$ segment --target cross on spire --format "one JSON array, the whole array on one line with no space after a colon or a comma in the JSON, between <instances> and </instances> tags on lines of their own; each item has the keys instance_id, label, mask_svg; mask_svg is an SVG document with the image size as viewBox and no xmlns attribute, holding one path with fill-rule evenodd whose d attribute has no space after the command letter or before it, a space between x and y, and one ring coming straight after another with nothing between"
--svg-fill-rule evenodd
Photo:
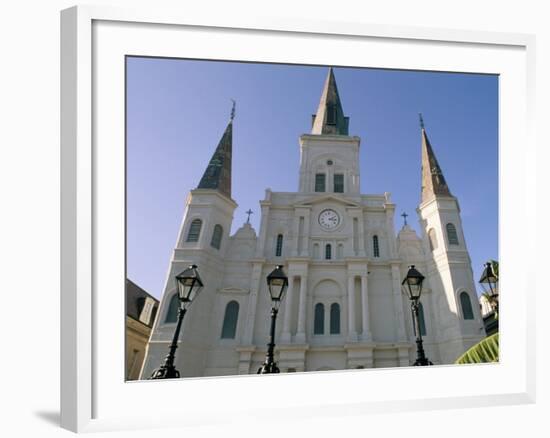
<instances>
[{"instance_id":1,"label":"cross on spire","mask_svg":"<svg viewBox=\"0 0 550 438\"><path fill-rule=\"evenodd\" d=\"M408 225L407 224L407 220L408 214L404 212L400 215L404 218L404 226Z\"/></svg>"},{"instance_id":2,"label":"cross on spire","mask_svg":"<svg viewBox=\"0 0 550 438\"><path fill-rule=\"evenodd\" d=\"M245 212L248 216L247 218L247 222L245 223L249 224L250 222L250 215L254 213L253 212L250 208L249 210Z\"/></svg>"},{"instance_id":3,"label":"cross on spire","mask_svg":"<svg viewBox=\"0 0 550 438\"><path fill-rule=\"evenodd\" d=\"M419 120L421 129L424 129L425 128L423 118L422 113L419 113Z\"/></svg>"}]
</instances>

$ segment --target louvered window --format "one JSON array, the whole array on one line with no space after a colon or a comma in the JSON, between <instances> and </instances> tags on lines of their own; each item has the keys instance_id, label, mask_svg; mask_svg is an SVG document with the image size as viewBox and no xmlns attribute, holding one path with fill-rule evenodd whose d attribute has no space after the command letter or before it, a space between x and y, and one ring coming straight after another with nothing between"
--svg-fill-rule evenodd
<instances>
[{"instance_id":1,"label":"louvered window","mask_svg":"<svg viewBox=\"0 0 550 438\"><path fill-rule=\"evenodd\" d=\"M211 246L219 250L221 246L221 242L223 233L223 228L218 223L214 228L211 241Z\"/></svg>"},{"instance_id":2,"label":"louvered window","mask_svg":"<svg viewBox=\"0 0 550 438\"><path fill-rule=\"evenodd\" d=\"M344 175L342 174L335 174L334 177L334 192L337 193L343 193L344 191Z\"/></svg>"},{"instance_id":3,"label":"louvered window","mask_svg":"<svg viewBox=\"0 0 550 438\"><path fill-rule=\"evenodd\" d=\"M202 221L200 219L196 219L194 220L193 220L190 226L187 237L187 242L197 242L199 239L201 229L202 225Z\"/></svg>"},{"instance_id":4,"label":"louvered window","mask_svg":"<svg viewBox=\"0 0 550 438\"><path fill-rule=\"evenodd\" d=\"M462 292L460 295L460 300L462 309L463 317L466 320L473 320L474 318L472 306L470 298L467 292Z\"/></svg>"},{"instance_id":5,"label":"louvered window","mask_svg":"<svg viewBox=\"0 0 550 438\"><path fill-rule=\"evenodd\" d=\"M315 175L315 192L325 192L326 190L326 186L325 182L326 178L326 175L322 173L319 173Z\"/></svg>"},{"instance_id":6,"label":"louvered window","mask_svg":"<svg viewBox=\"0 0 550 438\"><path fill-rule=\"evenodd\" d=\"M456 228L453 223L449 223L446 225L447 235L449 245L459 245L459 243Z\"/></svg>"},{"instance_id":7,"label":"louvered window","mask_svg":"<svg viewBox=\"0 0 550 438\"><path fill-rule=\"evenodd\" d=\"M327 107L327 111L326 124L329 125L336 125L337 121L337 109L336 105L332 104L328 104Z\"/></svg>"}]
</instances>

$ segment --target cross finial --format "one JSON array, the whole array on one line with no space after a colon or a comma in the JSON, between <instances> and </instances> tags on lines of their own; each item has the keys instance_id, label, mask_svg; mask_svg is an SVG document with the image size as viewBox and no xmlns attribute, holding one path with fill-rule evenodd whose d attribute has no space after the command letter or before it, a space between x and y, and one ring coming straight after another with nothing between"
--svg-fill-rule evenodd
<instances>
[{"instance_id":1,"label":"cross finial","mask_svg":"<svg viewBox=\"0 0 550 438\"><path fill-rule=\"evenodd\" d=\"M234 99L230 99L232 102L232 107L230 115L230 121L234 121L233 120L235 116L236 101Z\"/></svg>"},{"instance_id":2,"label":"cross finial","mask_svg":"<svg viewBox=\"0 0 550 438\"><path fill-rule=\"evenodd\" d=\"M245 223L249 224L250 222L250 215L254 213L253 212L250 208L249 210L245 212L248 216L247 218L247 222Z\"/></svg>"},{"instance_id":3,"label":"cross finial","mask_svg":"<svg viewBox=\"0 0 550 438\"><path fill-rule=\"evenodd\" d=\"M422 113L419 113L419 117L420 125L421 129L424 129L424 123Z\"/></svg>"},{"instance_id":4,"label":"cross finial","mask_svg":"<svg viewBox=\"0 0 550 438\"><path fill-rule=\"evenodd\" d=\"M404 212L400 215L404 218L404 226L408 225L407 224L407 220L408 214Z\"/></svg>"}]
</instances>

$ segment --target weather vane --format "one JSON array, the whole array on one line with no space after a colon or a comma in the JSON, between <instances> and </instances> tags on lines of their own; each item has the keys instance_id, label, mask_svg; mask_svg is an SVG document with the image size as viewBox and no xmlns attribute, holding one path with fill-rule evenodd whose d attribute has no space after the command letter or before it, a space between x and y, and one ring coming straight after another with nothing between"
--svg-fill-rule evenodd
<instances>
[{"instance_id":1,"label":"weather vane","mask_svg":"<svg viewBox=\"0 0 550 438\"><path fill-rule=\"evenodd\" d=\"M230 119L232 122L235 116L236 101L234 99L230 99L232 102L232 107L230 117Z\"/></svg>"},{"instance_id":2,"label":"weather vane","mask_svg":"<svg viewBox=\"0 0 550 438\"><path fill-rule=\"evenodd\" d=\"M245 223L249 224L250 222L250 215L254 213L253 212L250 208L249 210L245 212L248 216L247 218L247 222Z\"/></svg>"},{"instance_id":3,"label":"weather vane","mask_svg":"<svg viewBox=\"0 0 550 438\"><path fill-rule=\"evenodd\" d=\"M422 113L419 113L420 126L422 130L423 128L424 130L424 123L422 115Z\"/></svg>"},{"instance_id":4,"label":"weather vane","mask_svg":"<svg viewBox=\"0 0 550 438\"><path fill-rule=\"evenodd\" d=\"M404 212L400 215L404 218L404 226L408 225L407 224L407 218L408 214Z\"/></svg>"}]
</instances>

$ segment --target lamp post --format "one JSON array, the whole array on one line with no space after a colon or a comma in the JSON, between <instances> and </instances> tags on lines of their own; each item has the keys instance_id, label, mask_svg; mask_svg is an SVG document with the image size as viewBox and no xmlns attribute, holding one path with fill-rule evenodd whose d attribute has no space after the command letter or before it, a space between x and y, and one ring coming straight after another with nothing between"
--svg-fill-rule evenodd
<instances>
[{"instance_id":1,"label":"lamp post","mask_svg":"<svg viewBox=\"0 0 550 438\"><path fill-rule=\"evenodd\" d=\"M411 307L413 315L414 325L416 334L417 354L417 358L413 365L416 366L421 366L434 365L426 356L423 347L422 335L420 331L419 314L419 302L422 290L423 282L425 278L418 270L416 270L414 265L411 265L404 280L402 282L403 289L405 290L411 303Z\"/></svg>"},{"instance_id":2,"label":"lamp post","mask_svg":"<svg viewBox=\"0 0 550 438\"><path fill-rule=\"evenodd\" d=\"M267 276L267 281L269 293L272 301L270 335L270 339L266 356L265 361L262 366L258 370L258 374L280 373L279 369L274 361L274 355L275 341L274 343L276 321L277 313L285 291L288 285L288 279L283 270L282 265L277 265L275 269Z\"/></svg>"},{"instance_id":3,"label":"lamp post","mask_svg":"<svg viewBox=\"0 0 550 438\"><path fill-rule=\"evenodd\" d=\"M163 364L152 372L150 379L164 379L179 378L181 373L174 367L175 353L178 346L178 341L183 319L188 308L199 293L203 287L203 283L198 273L196 265L191 265L175 277L175 280L179 301L178 317L176 329L167 355Z\"/></svg>"},{"instance_id":4,"label":"lamp post","mask_svg":"<svg viewBox=\"0 0 550 438\"><path fill-rule=\"evenodd\" d=\"M479 282L482 286L485 293L484 295L489 302L494 311L496 315L498 315L499 303L498 276L498 266L497 262L487 262L480 278ZM495 273L495 267L497 268Z\"/></svg>"}]
</instances>

